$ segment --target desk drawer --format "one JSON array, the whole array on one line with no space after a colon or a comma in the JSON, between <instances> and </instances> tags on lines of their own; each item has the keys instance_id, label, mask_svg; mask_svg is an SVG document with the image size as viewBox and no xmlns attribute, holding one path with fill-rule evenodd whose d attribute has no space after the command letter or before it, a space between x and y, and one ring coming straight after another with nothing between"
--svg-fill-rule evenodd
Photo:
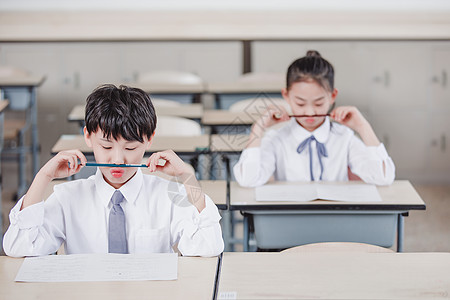
<instances>
[{"instance_id":1,"label":"desk drawer","mask_svg":"<svg viewBox=\"0 0 450 300\"><path fill-rule=\"evenodd\" d=\"M384 247L391 247L394 243L396 235L398 214L402 212L384 212L362 211L349 213L344 211L334 212L312 211L267 212L253 211L252 213L256 241L259 248L264 249L275 249L286 248L304 244L320 242L356 242L372 244Z\"/></svg>"}]
</instances>

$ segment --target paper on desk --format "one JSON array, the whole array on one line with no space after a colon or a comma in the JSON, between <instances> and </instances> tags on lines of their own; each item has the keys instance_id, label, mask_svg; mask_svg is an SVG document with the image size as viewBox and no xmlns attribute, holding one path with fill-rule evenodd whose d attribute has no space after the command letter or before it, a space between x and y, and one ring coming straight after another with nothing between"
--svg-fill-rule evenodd
<instances>
[{"instance_id":1,"label":"paper on desk","mask_svg":"<svg viewBox=\"0 0 450 300\"><path fill-rule=\"evenodd\" d=\"M305 202L319 199L324 200L342 201L351 202L378 202L382 200L377 189L374 185L364 184L344 184L312 183L314 184L280 185L276 185L270 184L255 188L255 195L256 201L296 201Z\"/></svg>"},{"instance_id":2,"label":"paper on desk","mask_svg":"<svg viewBox=\"0 0 450 300\"><path fill-rule=\"evenodd\" d=\"M176 253L156 253L154 254L85 254L63 255L54 255L39 257L30 257L25 259L14 281L31 282L69 282L92 281L132 281L155 280L177 280L177 270L178 258Z\"/></svg>"}]
</instances>

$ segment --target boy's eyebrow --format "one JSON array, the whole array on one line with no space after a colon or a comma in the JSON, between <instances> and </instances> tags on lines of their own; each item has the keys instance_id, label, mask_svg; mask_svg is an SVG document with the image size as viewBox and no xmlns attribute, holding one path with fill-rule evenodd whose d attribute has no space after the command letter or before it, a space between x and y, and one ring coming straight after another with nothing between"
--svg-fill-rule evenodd
<instances>
[{"instance_id":1,"label":"boy's eyebrow","mask_svg":"<svg viewBox=\"0 0 450 300\"><path fill-rule=\"evenodd\" d=\"M313 101L313 102L317 101L322 100L326 97L325 96L321 96L317 98L311 101ZM302 98L298 96L295 96L295 98L297 98L299 100L304 101L306 102L307 100Z\"/></svg>"}]
</instances>

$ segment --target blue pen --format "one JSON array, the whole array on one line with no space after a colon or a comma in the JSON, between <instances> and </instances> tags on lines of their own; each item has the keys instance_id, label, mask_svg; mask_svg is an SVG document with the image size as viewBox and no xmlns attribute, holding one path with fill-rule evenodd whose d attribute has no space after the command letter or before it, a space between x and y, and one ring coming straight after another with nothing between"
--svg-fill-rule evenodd
<instances>
[{"instance_id":1,"label":"blue pen","mask_svg":"<svg viewBox=\"0 0 450 300\"><path fill-rule=\"evenodd\" d=\"M146 167L144 168L148 167L147 165L143 164L116 164L100 163L88 162L84 165L86 166L105 167ZM70 163L68 163L69 165L70 168Z\"/></svg>"}]
</instances>

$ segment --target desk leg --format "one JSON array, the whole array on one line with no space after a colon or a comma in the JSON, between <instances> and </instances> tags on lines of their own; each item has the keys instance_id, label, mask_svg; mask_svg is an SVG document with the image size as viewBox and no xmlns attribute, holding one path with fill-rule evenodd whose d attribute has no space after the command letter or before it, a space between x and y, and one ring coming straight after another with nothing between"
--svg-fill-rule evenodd
<instances>
[{"instance_id":1,"label":"desk leg","mask_svg":"<svg viewBox=\"0 0 450 300\"><path fill-rule=\"evenodd\" d=\"M244 252L248 252L249 250L249 218L247 214L244 214L243 217L243 250Z\"/></svg>"},{"instance_id":2,"label":"desk leg","mask_svg":"<svg viewBox=\"0 0 450 300\"><path fill-rule=\"evenodd\" d=\"M397 244L397 252L403 252L403 248L404 228L404 218L401 212L399 215L398 213L398 225Z\"/></svg>"},{"instance_id":3,"label":"desk leg","mask_svg":"<svg viewBox=\"0 0 450 300\"><path fill-rule=\"evenodd\" d=\"M30 91L31 103L31 115L32 137L32 145L33 167L33 176L35 176L39 170L39 148L37 120L37 106L36 91L36 87L32 87Z\"/></svg>"}]
</instances>

